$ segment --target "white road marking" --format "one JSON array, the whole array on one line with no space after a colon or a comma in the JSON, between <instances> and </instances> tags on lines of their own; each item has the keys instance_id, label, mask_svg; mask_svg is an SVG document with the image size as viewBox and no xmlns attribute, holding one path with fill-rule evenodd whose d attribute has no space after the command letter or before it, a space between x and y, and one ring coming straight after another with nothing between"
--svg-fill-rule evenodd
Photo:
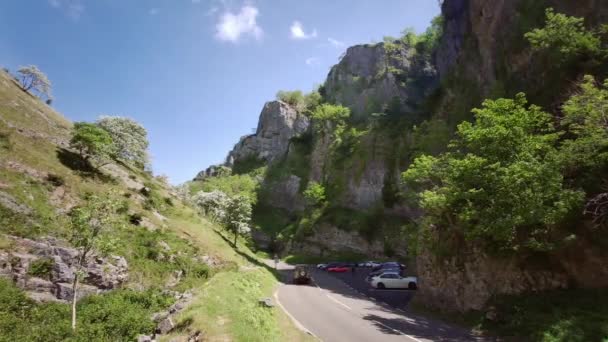
<instances>
[{"instance_id":1,"label":"white road marking","mask_svg":"<svg viewBox=\"0 0 608 342\"><path fill-rule=\"evenodd\" d=\"M349 310L353 311L352 310L352 308L345 304L340 301L332 296L328 294L325 295L333 301L340 305L341 305Z\"/></svg>"},{"instance_id":2,"label":"white road marking","mask_svg":"<svg viewBox=\"0 0 608 342\"><path fill-rule=\"evenodd\" d=\"M312 336L320 341L322 341L318 336L313 333L302 324L292 315L291 315L281 303L279 299L278 294L279 289L277 289L274 294L274 297L278 305L288 316L292 321L297 328ZM279 288L283 286L282 284Z\"/></svg>"}]
</instances>

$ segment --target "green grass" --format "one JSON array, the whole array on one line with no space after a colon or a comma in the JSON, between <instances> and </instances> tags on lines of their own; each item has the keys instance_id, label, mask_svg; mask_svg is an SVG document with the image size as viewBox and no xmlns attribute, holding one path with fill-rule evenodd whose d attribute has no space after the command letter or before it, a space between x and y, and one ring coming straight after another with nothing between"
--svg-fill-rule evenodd
<instances>
[{"instance_id":1,"label":"green grass","mask_svg":"<svg viewBox=\"0 0 608 342\"><path fill-rule=\"evenodd\" d=\"M264 268L259 267L235 272L226 272L216 275L197 295L197 300L179 316L178 324L183 324L191 330L202 330L213 341L231 339L235 341L303 341L309 339L304 333L295 330L279 307L267 308L259 305L258 300L267 297L272 297L276 284L276 280L272 274ZM173 336L180 335L179 331L166 338L169 339Z\"/></svg>"}]
</instances>

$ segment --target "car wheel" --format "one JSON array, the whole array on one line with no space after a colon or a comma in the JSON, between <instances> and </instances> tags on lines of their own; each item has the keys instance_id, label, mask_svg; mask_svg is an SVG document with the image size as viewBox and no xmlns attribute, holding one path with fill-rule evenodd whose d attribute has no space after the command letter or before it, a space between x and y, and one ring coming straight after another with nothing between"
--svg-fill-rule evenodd
<instances>
[{"instance_id":1,"label":"car wheel","mask_svg":"<svg viewBox=\"0 0 608 342\"><path fill-rule=\"evenodd\" d=\"M377 286L378 289L384 289L386 288L384 284L382 283L378 283Z\"/></svg>"},{"instance_id":2,"label":"car wheel","mask_svg":"<svg viewBox=\"0 0 608 342\"><path fill-rule=\"evenodd\" d=\"M417 288L417 284L414 282L410 282L408 285L408 289L412 290L416 290Z\"/></svg>"}]
</instances>

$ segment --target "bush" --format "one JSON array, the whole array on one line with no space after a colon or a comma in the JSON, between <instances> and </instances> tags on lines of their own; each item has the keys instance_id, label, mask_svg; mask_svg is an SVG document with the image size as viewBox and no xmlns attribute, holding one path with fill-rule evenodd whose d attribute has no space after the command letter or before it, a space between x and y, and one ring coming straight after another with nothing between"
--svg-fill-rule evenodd
<instances>
[{"instance_id":1,"label":"bush","mask_svg":"<svg viewBox=\"0 0 608 342\"><path fill-rule=\"evenodd\" d=\"M171 297L152 290L141 292L129 290L118 290L102 295L94 295L85 298L78 303L78 310L80 314L78 320L78 330L74 334L70 327L70 305L57 303L38 304L26 297L24 292L15 287L10 281L0 278L0 335L4 341L132 341L140 334L149 334L153 332L155 324L150 318L151 314L159 311L171 305L174 301Z\"/></svg>"},{"instance_id":2,"label":"bush","mask_svg":"<svg viewBox=\"0 0 608 342\"><path fill-rule=\"evenodd\" d=\"M28 274L32 276L50 280L51 275L54 265L54 260L50 258L41 258L33 261L29 264Z\"/></svg>"},{"instance_id":3,"label":"bush","mask_svg":"<svg viewBox=\"0 0 608 342\"><path fill-rule=\"evenodd\" d=\"M318 206L323 205L326 199L325 188L320 184L316 182L310 182L306 189L303 193L304 197L308 203L312 206Z\"/></svg>"}]
</instances>

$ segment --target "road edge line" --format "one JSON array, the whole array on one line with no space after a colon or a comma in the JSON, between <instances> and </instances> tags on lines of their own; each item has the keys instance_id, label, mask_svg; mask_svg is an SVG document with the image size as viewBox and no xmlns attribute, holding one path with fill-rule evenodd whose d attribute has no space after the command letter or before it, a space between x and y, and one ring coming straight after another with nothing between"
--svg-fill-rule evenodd
<instances>
[{"instance_id":1,"label":"road edge line","mask_svg":"<svg viewBox=\"0 0 608 342\"><path fill-rule=\"evenodd\" d=\"M278 294L279 289L278 289L274 291L273 298L274 296L276 302L281 309L292 321L296 327L307 334L308 334L320 341L322 341L318 336L313 333L308 329L301 323L292 315L290 314L282 304L279 299ZM279 288L283 286L284 285L280 285Z\"/></svg>"}]
</instances>

